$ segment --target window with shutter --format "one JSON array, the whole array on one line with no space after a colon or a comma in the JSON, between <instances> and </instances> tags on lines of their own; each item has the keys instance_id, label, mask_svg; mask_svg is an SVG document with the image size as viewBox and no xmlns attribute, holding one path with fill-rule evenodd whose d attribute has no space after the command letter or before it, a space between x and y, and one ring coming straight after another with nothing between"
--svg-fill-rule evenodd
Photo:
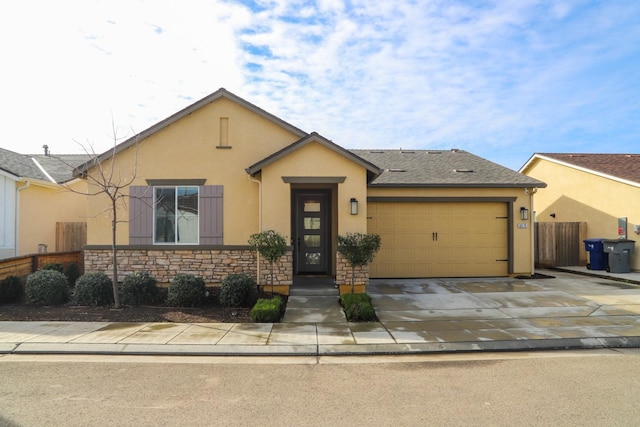
<instances>
[{"instance_id":1,"label":"window with shutter","mask_svg":"<svg viewBox=\"0 0 640 427\"><path fill-rule=\"evenodd\" d=\"M222 215L222 186L132 186L130 190L130 244L135 245L163 244L184 244L219 245L223 243L222 232L223 228Z\"/></svg>"}]
</instances>

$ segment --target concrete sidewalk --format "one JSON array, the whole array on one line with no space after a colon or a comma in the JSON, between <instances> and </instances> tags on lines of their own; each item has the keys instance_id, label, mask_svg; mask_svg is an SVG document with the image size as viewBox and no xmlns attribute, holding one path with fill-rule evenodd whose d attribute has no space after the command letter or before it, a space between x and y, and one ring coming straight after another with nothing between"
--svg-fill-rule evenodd
<instances>
[{"instance_id":1,"label":"concrete sidewalk","mask_svg":"<svg viewBox=\"0 0 640 427\"><path fill-rule=\"evenodd\" d=\"M574 272L545 270L540 272L555 278L513 279L509 278L372 280L367 291L371 295L380 322L347 323L335 297L321 298L317 307L292 304L282 324L220 323L185 324L173 323L37 322L0 322L0 353L11 354L210 355L279 355L324 356L329 355L411 354L443 352L499 351L640 347L640 273L620 274L628 283L593 276L586 269Z\"/></svg>"}]
</instances>

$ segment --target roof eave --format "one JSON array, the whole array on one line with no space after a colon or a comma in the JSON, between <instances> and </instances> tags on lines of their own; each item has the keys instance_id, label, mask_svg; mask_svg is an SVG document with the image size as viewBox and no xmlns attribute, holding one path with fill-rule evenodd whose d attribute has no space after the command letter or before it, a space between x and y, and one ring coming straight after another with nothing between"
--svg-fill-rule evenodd
<instances>
[{"instance_id":1,"label":"roof eave","mask_svg":"<svg viewBox=\"0 0 640 427\"><path fill-rule=\"evenodd\" d=\"M544 188L548 185L542 182L534 183L477 183L470 184L452 183L381 183L379 184L374 182L369 184L369 188L376 188L380 187L391 188Z\"/></svg>"},{"instance_id":2,"label":"roof eave","mask_svg":"<svg viewBox=\"0 0 640 427\"><path fill-rule=\"evenodd\" d=\"M307 145L312 142L316 142L340 154L366 169L367 173L368 182L370 182L382 174L383 170L373 164L358 156L354 153L328 140L315 132L312 132L295 142L245 169L249 175L254 176L265 167L288 155L292 152Z\"/></svg>"}]
</instances>

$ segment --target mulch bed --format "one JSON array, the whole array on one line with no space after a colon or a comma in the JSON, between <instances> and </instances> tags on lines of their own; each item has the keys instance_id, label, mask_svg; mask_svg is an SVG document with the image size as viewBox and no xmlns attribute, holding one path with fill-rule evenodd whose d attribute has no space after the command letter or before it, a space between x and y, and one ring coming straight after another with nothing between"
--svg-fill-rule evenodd
<instances>
[{"instance_id":1,"label":"mulch bed","mask_svg":"<svg viewBox=\"0 0 640 427\"><path fill-rule=\"evenodd\" d=\"M85 322L163 322L186 323L252 323L249 314L250 308L231 308L222 306L218 301L217 292L211 292L206 305L199 307L169 307L161 304L140 306L126 306L122 308L79 306L70 303L56 306L36 306L23 303L0 304L0 321L62 321ZM269 294L258 296L262 298L270 298Z\"/></svg>"}]
</instances>

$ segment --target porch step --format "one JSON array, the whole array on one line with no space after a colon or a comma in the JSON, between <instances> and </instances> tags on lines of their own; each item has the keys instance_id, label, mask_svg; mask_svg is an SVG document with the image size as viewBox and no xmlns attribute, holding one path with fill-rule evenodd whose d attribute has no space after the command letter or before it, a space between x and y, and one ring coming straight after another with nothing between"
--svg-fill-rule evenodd
<instances>
[{"instance_id":1,"label":"porch step","mask_svg":"<svg viewBox=\"0 0 640 427\"><path fill-rule=\"evenodd\" d=\"M339 291L333 284L333 278L313 278L313 280L306 278L303 280L294 280L294 284L291 288L283 321L285 323L341 323L346 321L344 313L339 303Z\"/></svg>"},{"instance_id":2,"label":"porch step","mask_svg":"<svg viewBox=\"0 0 640 427\"><path fill-rule=\"evenodd\" d=\"M339 290L332 285L295 285L290 288L290 296L328 296L339 297Z\"/></svg>"}]
</instances>

